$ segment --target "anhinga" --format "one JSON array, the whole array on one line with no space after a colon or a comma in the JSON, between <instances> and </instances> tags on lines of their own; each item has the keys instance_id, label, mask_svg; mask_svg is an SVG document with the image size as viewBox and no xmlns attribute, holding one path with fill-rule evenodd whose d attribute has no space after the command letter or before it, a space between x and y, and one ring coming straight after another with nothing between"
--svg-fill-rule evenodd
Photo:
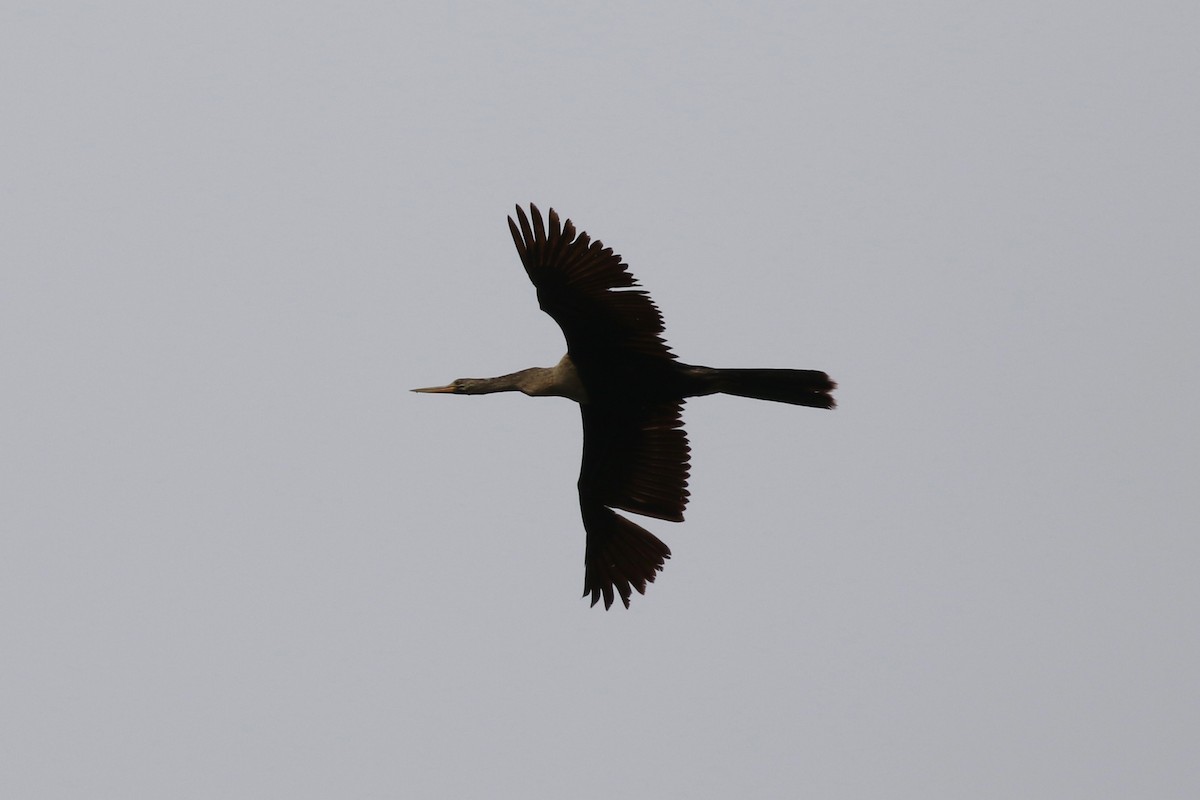
<instances>
[{"instance_id":1,"label":"anhinga","mask_svg":"<svg viewBox=\"0 0 1200 800\"><path fill-rule=\"evenodd\" d=\"M593 606L602 595L607 610L617 594L628 608L633 588L643 594L671 554L666 544L613 509L680 522L688 499L689 447L680 417L685 398L720 393L827 409L834 407L834 382L823 371L780 369L717 369L680 363L663 340L662 314L617 255L550 210L548 229L537 207L530 205L532 224L520 206L515 209L519 223L507 220L520 258L536 290L540 307L561 326L569 352L554 367L528 369L495 378L457 380L446 386L415 389L419 392L470 394L516 391L533 396L563 396L578 402L582 412L583 450L578 489L586 536L584 596L590 594Z\"/></svg>"}]
</instances>

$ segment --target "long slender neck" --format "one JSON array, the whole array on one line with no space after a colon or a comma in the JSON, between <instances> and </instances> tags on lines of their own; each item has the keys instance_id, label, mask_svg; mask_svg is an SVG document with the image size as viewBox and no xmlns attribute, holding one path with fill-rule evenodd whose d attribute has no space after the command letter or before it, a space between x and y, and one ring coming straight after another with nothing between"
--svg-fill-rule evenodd
<instances>
[{"instance_id":1,"label":"long slender neck","mask_svg":"<svg viewBox=\"0 0 1200 800\"><path fill-rule=\"evenodd\" d=\"M471 379L465 386L464 394L481 394L508 391L519 391L530 396L559 396L571 399L581 403L587 402L587 393L569 356L564 355L556 366L548 368L534 367L498 377L482 379Z\"/></svg>"}]
</instances>

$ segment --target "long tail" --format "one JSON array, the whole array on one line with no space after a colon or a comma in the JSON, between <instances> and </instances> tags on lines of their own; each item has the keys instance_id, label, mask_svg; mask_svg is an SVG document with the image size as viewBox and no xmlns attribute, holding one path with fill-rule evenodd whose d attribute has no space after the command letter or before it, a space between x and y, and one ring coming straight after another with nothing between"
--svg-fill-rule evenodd
<instances>
[{"instance_id":1,"label":"long tail","mask_svg":"<svg viewBox=\"0 0 1200 800\"><path fill-rule=\"evenodd\" d=\"M817 370L773 369L711 369L709 379L712 391L757 399L773 401L818 408L832 409L837 405L831 393L837 386L825 372Z\"/></svg>"}]
</instances>

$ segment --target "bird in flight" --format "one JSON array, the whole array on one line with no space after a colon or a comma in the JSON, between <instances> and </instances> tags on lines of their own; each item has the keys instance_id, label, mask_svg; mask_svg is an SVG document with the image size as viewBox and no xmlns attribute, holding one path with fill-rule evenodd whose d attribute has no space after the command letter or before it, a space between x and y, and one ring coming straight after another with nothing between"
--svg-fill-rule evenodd
<instances>
[{"instance_id":1,"label":"bird in flight","mask_svg":"<svg viewBox=\"0 0 1200 800\"><path fill-rule=\"evenodd\" d=\"M537 292L540 307L560 325L568 351L554 367L529 369L493 378L460 378L445 386L413 389L424 393L479 394L516 390L530 396L563 396L580 404L583 429L583 455L577 490L586 535L584 592L594 606L602 596L606 610L618 595L627 609L634 589L643 594L671 554L664 542L613 509L674 522L680 522L688 499L689 445L680 417L686 398L721 393L825 409L835 408L834 381L823 371L786 369L718 369L680 363L664 341L662 314L616 253L549 210L547 226L537 207L532 205L528 216L519 205L508 223L522 263Z\"/></svg>"}]
</instances>

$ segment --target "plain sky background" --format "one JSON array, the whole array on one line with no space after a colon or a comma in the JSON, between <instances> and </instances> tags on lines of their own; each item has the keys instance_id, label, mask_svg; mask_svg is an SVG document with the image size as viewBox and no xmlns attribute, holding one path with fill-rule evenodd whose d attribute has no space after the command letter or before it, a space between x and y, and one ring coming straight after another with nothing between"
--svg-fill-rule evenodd
<instances>
[{"instance_id":1,"label":"plain sky background","mask_svg":"<svg viewBox=\"0 0 1200 800\"><path fill-rule=\"evenodd\" d=\"M6 2L0 15L0 796L7 798L1192 798L1200 796L1200 585L1200 324L1200 6L1193 2L444 3L239 2ZM520 268L504 217L528 201L556 209L621 254L664 311L668 340L682 359L703 365L825 368L842 384L835 413L717 396L688 404L693 496L686 524L646 523L675 553L647 595L606 613L581 599L584 539L575 493L580 445L578 410L565 399L415 396L407 389L556 362L565 345Z\"/></svg>"}]
</instances>

